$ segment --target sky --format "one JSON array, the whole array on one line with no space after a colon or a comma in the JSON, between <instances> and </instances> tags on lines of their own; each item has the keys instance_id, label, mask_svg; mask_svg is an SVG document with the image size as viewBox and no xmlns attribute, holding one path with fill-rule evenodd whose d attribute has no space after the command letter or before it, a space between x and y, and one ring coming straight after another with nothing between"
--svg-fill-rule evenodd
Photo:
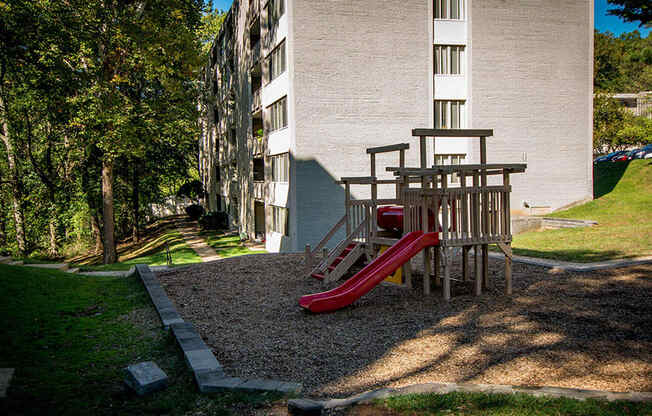
<instances>
[{"instance_id":1,"label":"sky","mask_svg":"<svg viewBox=\"0 0 652 416\"><path fill-rule=\"evenodd\" d=\"M627 23L615 16L611 16L606 14L607 9L609 8L607 0L595 0L595 28L602 32L609 31L617 35L619 35L624 32L630 32L634 30L639 30L644 37L648 35L650 31L650 29L639 28L637 23ZM214 7L223 10L227 10L231 7L232 0L213 0Z\"/></svg>"}]
</instances>

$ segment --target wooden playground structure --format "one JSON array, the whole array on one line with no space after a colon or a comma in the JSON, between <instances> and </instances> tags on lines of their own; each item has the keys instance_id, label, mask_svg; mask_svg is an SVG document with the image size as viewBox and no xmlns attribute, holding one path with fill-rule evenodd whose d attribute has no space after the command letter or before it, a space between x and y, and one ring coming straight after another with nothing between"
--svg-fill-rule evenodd
<instances>
[{"instance_id":1,"label":"wooden playground structure","mask_svg":"<svg viewBox=\"0 0 652 416\"><path fill-rule=\"evenodd\" d=\"M368 262L375 258L382 247L393 246L401 236L416 230L439 232L439 246L423 248L424 275L423 280L424 294L431 294L432 276L436 285L441 287L444 299L449 301L451 294L451 264L453 249L460 248L462 255L462 281L471 281L470 255L473 248L474 266L475 296L490 285L488 269L488 249L490 244L496 244L505 256L505 293L512 294L511 264L512 260L510 205L510 174L524 172L527 164L487 164L486 138L493 136L493 130L459 129L413 129L412 136L419 138L420 167L405 167L406 150L411 145L404 143L366 149L370 157L370 177L342 177L338 182L345 187L345 214L314 248L306 245L305 260L309 275L327 282L339 281L363 255ZM427 156L427 141L432 140L435 156L437 139L444 139L473 138L479 141L480 164L432 165ZM379 207L402 206L402 229L391 232L378 226ZM385 168L396 177L392 179L377 179L376 156L382 153L398 153L398 165ZM402 267L401 285L412 288L412 272L409 260ZM351 192L354 186L369 186L370 199L354 199ZM378 186L388 186L395 189L395 198L378 198ZM343 227L346 237L330 250L325 247ZM502 184L488 185L488 176L502 177Z\"/></svg>"}]
</instances>

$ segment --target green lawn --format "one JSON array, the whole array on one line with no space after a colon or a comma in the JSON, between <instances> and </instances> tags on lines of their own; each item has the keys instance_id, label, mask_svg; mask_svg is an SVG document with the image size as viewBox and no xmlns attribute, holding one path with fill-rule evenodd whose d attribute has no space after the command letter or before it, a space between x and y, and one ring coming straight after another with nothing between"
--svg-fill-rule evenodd
<instances>
[{"instance_id":1,"label":"green lawn","mask_svg":"<svg viewBox=\"0 0 652 416\"><path fill-rule=\"evenodd\" d=\"M47 414L68 415L161 414L173 415L194 414L240 414L240 409L258 407L264 403L279 398L263 395L200 395L174 341L163 331L141 283L135 278L87 278L56 271L0 265L0 367L16 368L16 372L8 392L8 398L0 400L0 414L41 415ZM166 390L141 398L123 388L123 369L131 363L154 360L170 377L170 385ZM152 316L157 319L147 320L143 316Z\"/></svg>"},{"instance_id":2,"label":"green lawn","mask_svg":"<svg viewBox=\"0 0 652 416\"><path fill-rule=\"evenodd\" d=\"M173 265L180 265L201 262L201 258L189 247L187 246L179 232L173 229L167 229L160 235L149 240L139 248L129 250L120 254L119 262L111 265L81 265L82 271L102 271L127 270L136 264L146 264L151 266L162 265L166 265L166 242L169 246Z\"/></svg>"},{"instance_id":3,"label":"green lawn","mask_svg":"<svg viewBox=\"0 0 652 416\"><path fill-rule=\"evenodd\" d=\"M208 244L216 250L217 254L224 258L259 253L266 253L266 250L253 250L243 244L239 236L237 235L205 231L200 234L206 241Z\"/></svg>"},{"instance_id":4,"label":"green lawn","mask_svg":"<svg viewBox=\"0 0 652 416\"><path fill-rule=\"evenodd\" d=\"M612 163L601 164L596 178L594 192L596 199L585 204L563 211L552 213L550 217L592 220L598 221L598 225L588 228L581 228L527 232L514 236L513 245L514 254L571 261L587 262L652 255L652 163L648 160L635 160L628 164Z\"/></svg>"},{"instance_id":5,"label":"green lawn","mask_svg":"<svg viewBox=\"0 0 652 416\"><path fill-rule=\"evenodd\" d=\"M360 414L399 415L413 415L506 416L556 416L560 415L577 416L610 416L633 415L652 415L652 403L609 402L597 400L589 400L583 401L561 398L538 398L523 394L508 395L502 394L460 393L455 392L447 394L430 394L401 396L381 401L376 401L368 413L360 412ZM355 408L349 414L356 415Z\"/></svg>"}]
</instances>

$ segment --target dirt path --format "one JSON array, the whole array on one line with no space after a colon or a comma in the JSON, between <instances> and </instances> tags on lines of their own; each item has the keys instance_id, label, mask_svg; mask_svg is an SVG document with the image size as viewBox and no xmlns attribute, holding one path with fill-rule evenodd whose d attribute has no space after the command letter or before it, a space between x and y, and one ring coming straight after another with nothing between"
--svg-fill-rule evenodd
<instances>
[{"instance_id":1,"label":"dirt path","mask_svg":"<svg viewBox=\"0 0 652 416\"><path fill-rule=\"evenodd\" d=\"M208 262L221 259L214 249L207 244L204 238L199 235L200 230L197 223L182 219L177 222L176 229L182 236L187 245L196 252L203 262Z\"/></svg>"}]
</instances>

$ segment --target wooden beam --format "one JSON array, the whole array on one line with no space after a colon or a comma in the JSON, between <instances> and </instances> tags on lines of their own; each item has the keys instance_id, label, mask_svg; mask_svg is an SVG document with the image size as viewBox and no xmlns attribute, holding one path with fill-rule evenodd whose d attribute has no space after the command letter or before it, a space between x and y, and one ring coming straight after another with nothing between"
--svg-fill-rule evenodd
<instances>
[{"instance_id":1,"label":"wooden beam","mask_svg":"<svg viewBox=\"0 0 652 416\"><path fill-rule=\"evenodd\" d=\"M343 177L338 181L335 182L338 184L370 184L376 181L376 177L370 176L366 177Z\"/></svg>"},{"instance_id":2,"label":"wooden beam","mask_svg":"<svg viewBox=\"0 0 652 416\"><path fill-rule=\"evenodd\" d=\"M412 130L412 136L417 137L427 136L428 137L488 137L493 136L493 129L436 129L418 128Z\"/></svg>"},{"instance_id":3,"label":"wooden beam","mask_svg":"<svg viewBox=\"0 0 652 416\"><path fill-rule=\"evenodd\" d=\"M482 169L491 170L500 170L495 174L503 174L502 170L506 170L513 173L518 172L523 172L527 169L527 164L518 163L510 164L472 164L450 165L441 165L429 168L414 168L408 167L404 168L398 167L386 167L386 171L394 173L396 177L402 174L413 175L427 175L438 174L442 172L448 172L473 171Z\"/></svg>"},{"instance_id":4,"label":"wooden beam","mask_svg":"<svg viewBox=\"0 0 652 416\"><path fill-rule=\"evenodd\" d=\"M390 145L370 148L366 149L366 154L384 153L388 152L404 150L409 149L409 144L407 143L400 143L398 144Z\"/></svg>"}]
</instances>

